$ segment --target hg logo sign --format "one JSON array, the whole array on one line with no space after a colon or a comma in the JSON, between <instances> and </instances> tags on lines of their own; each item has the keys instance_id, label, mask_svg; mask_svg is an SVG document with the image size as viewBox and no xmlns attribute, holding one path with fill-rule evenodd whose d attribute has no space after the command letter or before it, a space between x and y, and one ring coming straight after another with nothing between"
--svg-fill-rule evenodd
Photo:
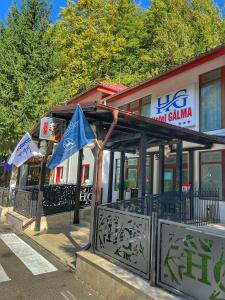
<instances>
[{"instance_id":1,"label":"hg logo sign","mask_svg":"<svg viewBox=\"0 0 225 300\"><path fill-rule=\"evenodd\" d=\"M187 89L183 89L178 91L173 95L172 94L172 99L170 94L169 94L165 96L165 102L162 102L162 97L159 97L157 103L157 108L156 106L157 112L157 114L166 113L172 110L173 109L180 109L187 106L187 100L189 96L187 93Z\"/></svg>"}]
</instances>

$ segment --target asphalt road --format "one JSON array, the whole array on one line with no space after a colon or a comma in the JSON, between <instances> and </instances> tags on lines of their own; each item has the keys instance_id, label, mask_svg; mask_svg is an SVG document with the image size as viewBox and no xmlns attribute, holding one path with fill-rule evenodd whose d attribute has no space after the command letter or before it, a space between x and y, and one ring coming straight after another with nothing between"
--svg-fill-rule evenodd
<instances>
[{"instance_id":1,"label":"asphalt road","mask_svg":"<svg viewBox=\"0 0 225 300\"><path fill-rule=\"evenodd\" d=\"M68 267L63 265L56 257L52 255L28 238L22 235L16 235L25 242L24 247L21 251L26 260L26 247L29 245L35 250L51 264L57 269L56 271L35 275L30 270L24 263L19 256L14 253L11 247L0 238L0 296L0 300L51 300L102 300L103 298L97 295L82 282L77 279L74 272ZM0 237L5 233L11 233L11 231L3 229L0 224ZM7 278L9 280L4 282L4 273ZM13 235L9 234L11 238L13 244ZM32 261L31 264L31 270L32 268Z\"/></svg>"}]
</instances>

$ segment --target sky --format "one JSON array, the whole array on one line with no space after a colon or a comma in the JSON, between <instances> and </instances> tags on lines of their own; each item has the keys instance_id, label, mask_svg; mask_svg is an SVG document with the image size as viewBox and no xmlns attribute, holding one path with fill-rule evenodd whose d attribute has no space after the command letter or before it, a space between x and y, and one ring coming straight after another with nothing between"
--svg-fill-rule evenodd
<instances>
[{"instance_id":1,"label":"sky","mask_svg":"<svg viewBox=\"0 0 225 300\"><path fill-rule=\"evenodd\" d=\"M4 21L5 21L8 11L12 4L13 0L0 0L0 19ZM51 0L54 6L53 9L52 14L53 12L53 22L55 22L57 20L60 9L62 7L66 6L66 4L67 0ZM136 0L136 2L140 4L145 8L149 6L150 0ZM222 7L224 4L225 0L214 0L218 5ZM18 4L22 1L21 0L17 0Z\"/></svg>"}]
</instances>

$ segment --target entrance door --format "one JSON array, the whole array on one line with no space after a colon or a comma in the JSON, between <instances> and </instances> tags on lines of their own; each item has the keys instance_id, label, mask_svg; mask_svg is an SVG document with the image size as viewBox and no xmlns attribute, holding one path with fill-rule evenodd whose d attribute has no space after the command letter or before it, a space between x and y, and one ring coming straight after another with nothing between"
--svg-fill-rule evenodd
<instances>
[{"instance_id":1,"label":"entrance door","mask_svg":"<svg viewBox=\"0 0 225 300\"><path fill-rule=\"evenodd\" d=\"M176 178L177 174L176 169L176 155L171 155L170 157L166 158L165 157L164 176L164 191L166 192L171 191L175 191L177 190L176 183ZM189 183L188 178L188 156L187 154L183 154L182 174L182 182L183 184L187 184Z\"/></svg>"}]
</instances>

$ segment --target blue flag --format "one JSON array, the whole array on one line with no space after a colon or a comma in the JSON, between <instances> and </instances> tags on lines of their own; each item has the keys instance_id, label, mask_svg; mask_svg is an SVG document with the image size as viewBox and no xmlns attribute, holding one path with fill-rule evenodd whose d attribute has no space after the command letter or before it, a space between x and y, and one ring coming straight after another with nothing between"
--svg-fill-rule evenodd
<instances>
[{"instance_id":1,"label":"blue flag","mask_svg":"<svg viewBox=\"0 0 225 300\"><path fill-rule=\"evenodd\" d=\"M95 135L86 119L82 110L79 105L78 105L71 120L56 149L48 165L48 169L53 169L62 162L67 159L86 145L92 142L96 139Z\"/></svg>"}]
</instances>

